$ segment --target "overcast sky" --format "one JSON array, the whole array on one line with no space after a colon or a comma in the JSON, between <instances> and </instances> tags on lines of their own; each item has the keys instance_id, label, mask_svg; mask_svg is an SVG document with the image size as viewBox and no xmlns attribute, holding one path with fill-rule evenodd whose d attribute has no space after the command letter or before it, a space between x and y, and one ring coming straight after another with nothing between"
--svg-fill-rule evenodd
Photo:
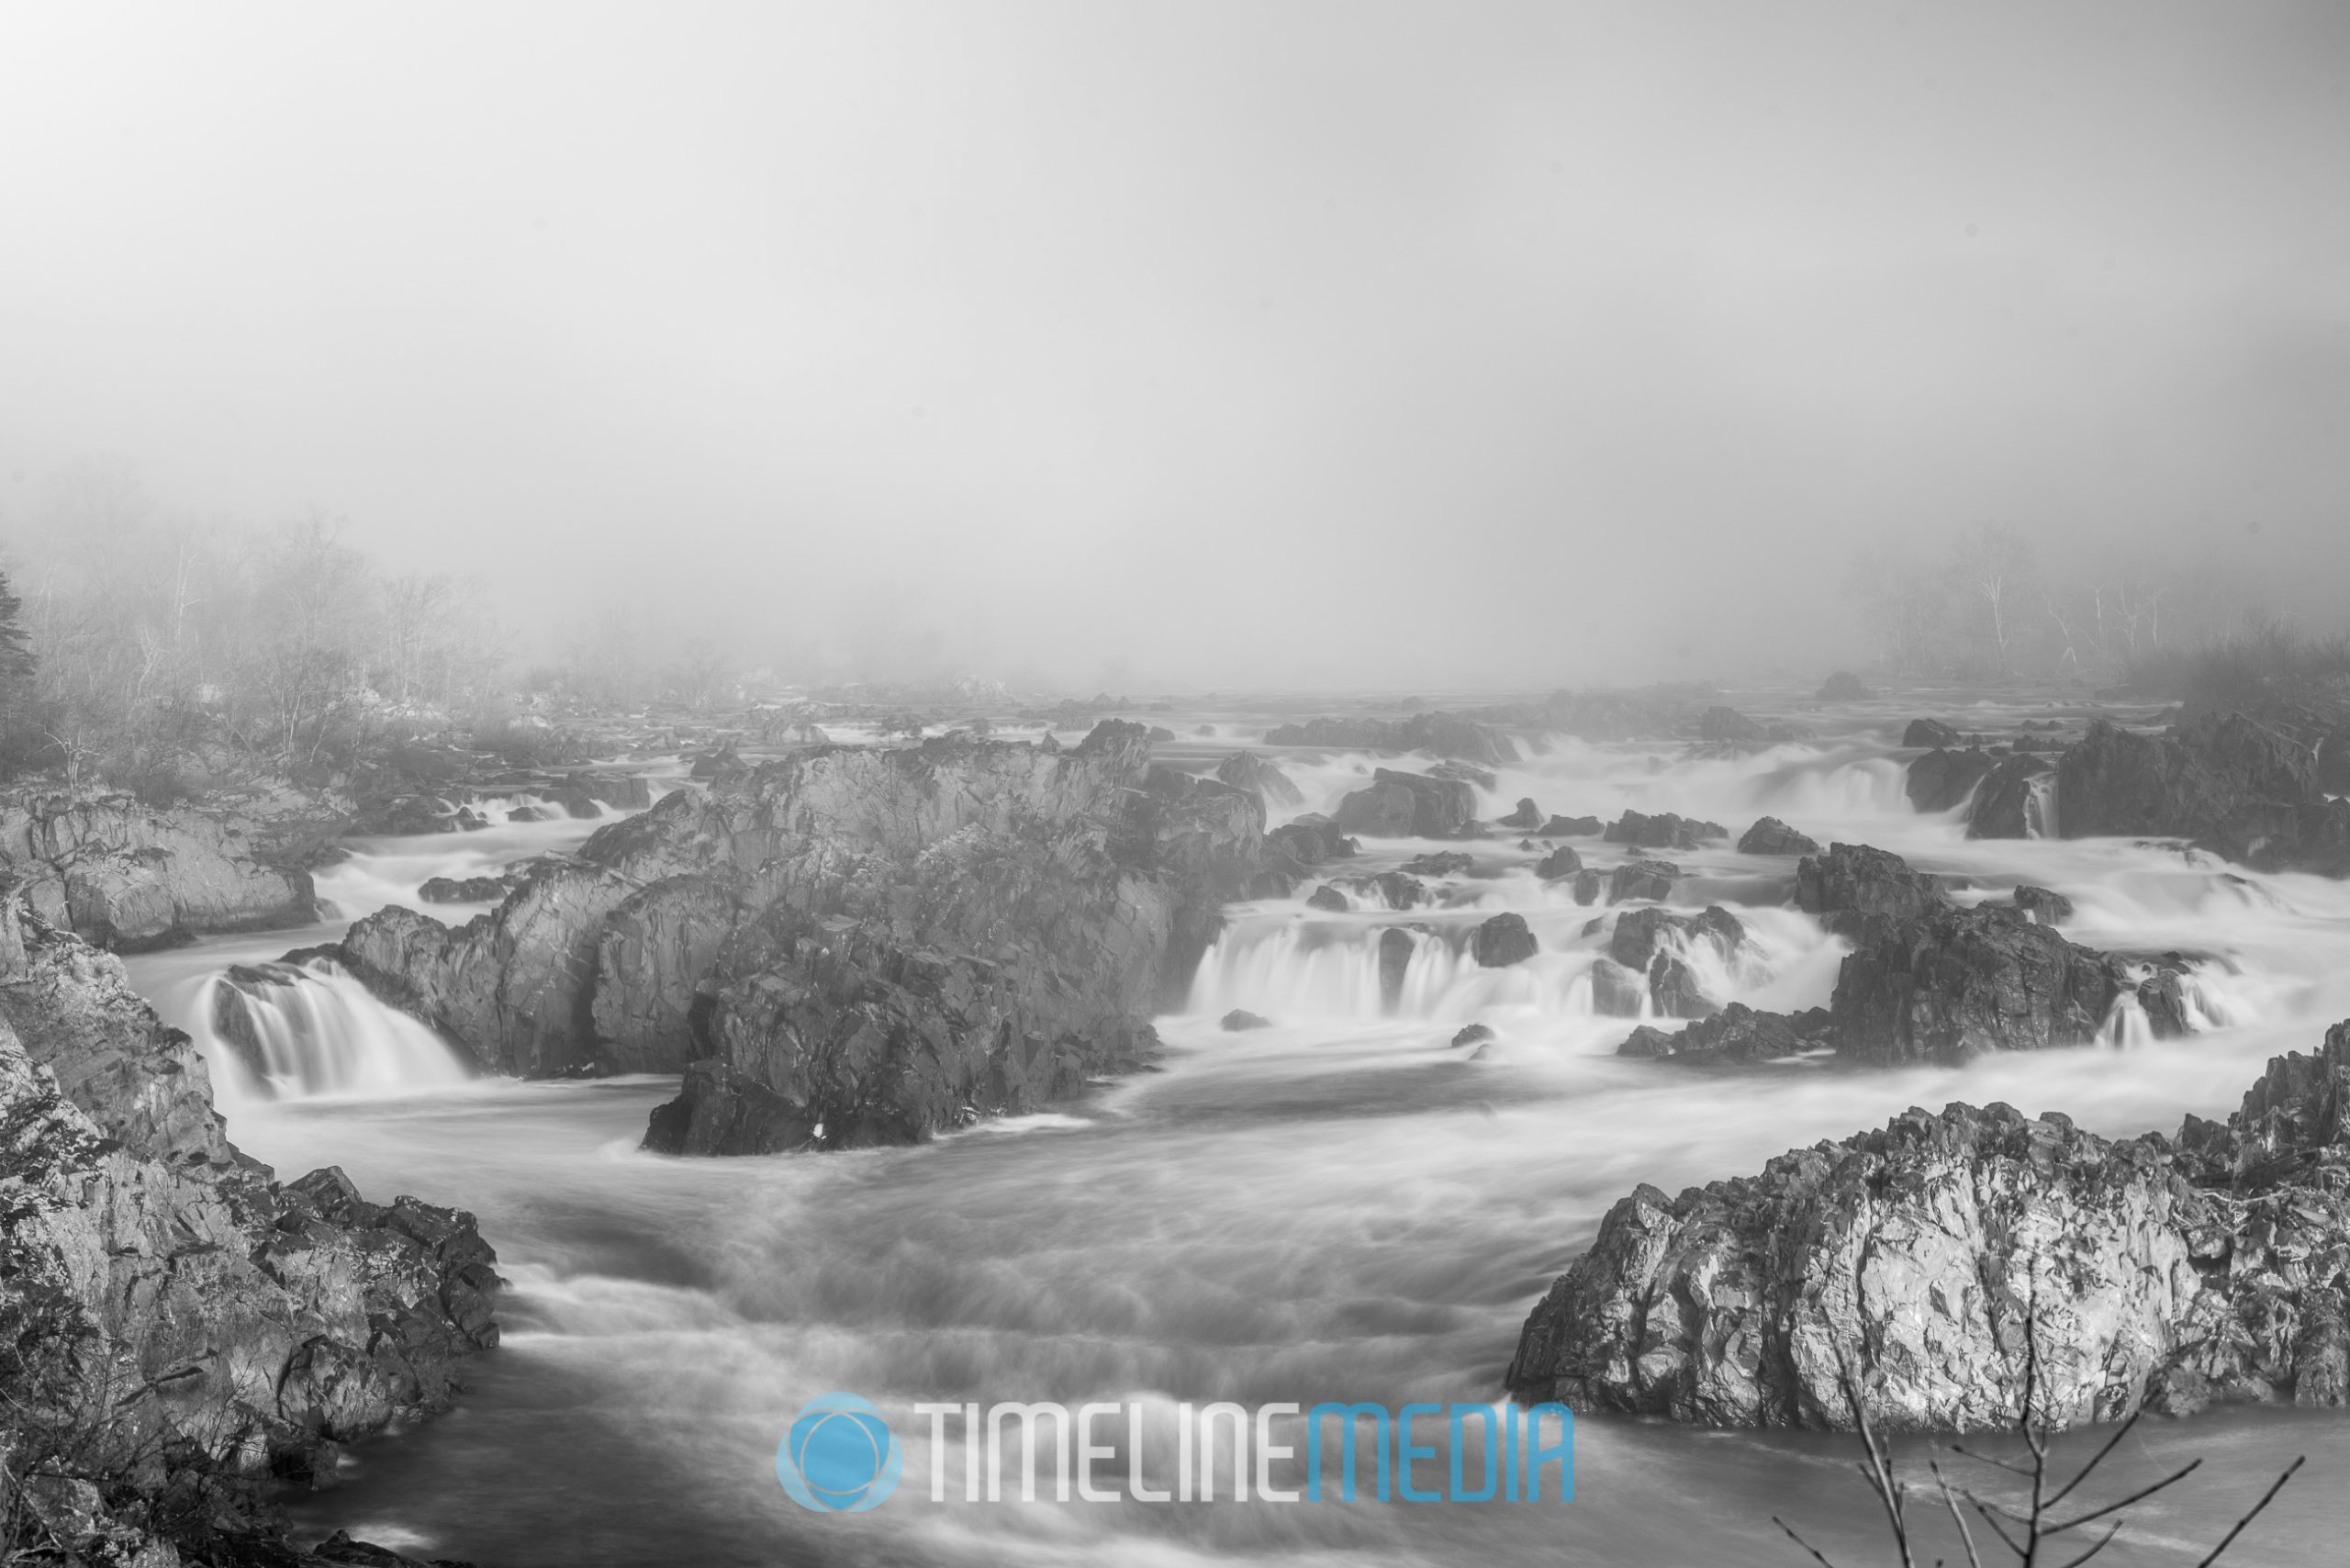
<instances>
[{"instance_id":1,"label":"overcast sky","mask_svg":"<svg viewBox=\"0 0 2350 1568\"><path fill-rule=\"evenodd\" d=\"M547 626L631 593L684 617L882 645L934 632L953 660L1091 683L1122 660L1131 682L1524 685L1833 659L1859 646L1833 591L1859 539L2005 520L2065 551L2141 541L2244 553L2316 617L2342 617L2350 547L2350 6L1950 6L1178 4L182 6L0 5L0 520L23 517L59 465L119 453L172 507L257 520L323 505L383 556L493 577L522 620Z\"/></svg>"}]
</instances>

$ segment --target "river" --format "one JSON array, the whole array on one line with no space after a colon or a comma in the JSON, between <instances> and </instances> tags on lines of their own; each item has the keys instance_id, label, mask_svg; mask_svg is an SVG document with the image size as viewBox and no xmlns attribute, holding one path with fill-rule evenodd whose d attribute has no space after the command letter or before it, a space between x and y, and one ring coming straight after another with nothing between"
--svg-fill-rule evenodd
<instances>
[{"instance_id":1,"label":"river","mask_svg":"<svg viewBox=\"0 0 2350 1568\"><path fill-rule=\"evenodd\" d=\"M2074 939L2115 950L2207 954L2193 992L2205 1031L2158 1044L2119 1017L2105 1046L1979 1058L1964 1069L1852 1073L1802 1060L1744 1075L1699 1075L1612 1055L1629 1025L1591 1014L1589 911L1537 879L1515 836L1483 841L1436 911L1324 913L1293 899L1238 906L1180 1013L1161 1020L1165 1063L1050 1114L983 1126L917 1148L688 1161L637 1152L647 1113L674 1091L660 1078L532 1083L473 1080L357 992L308 1025L327 1056L297 1064L280 1099L259 1099L208 1038L207 985L223 967L332 939L341 926L221 940L130 960L135 982L213 1055L231 1137L285 1174L338 1163L376 1199L402 1192L474 1211L509 1279L503 1348L478 1362L456 1413L352 1454L342 1485L297 1501L299 1523L499 1568L592 1564L1185 1564L1207 1562L1707 1564L1806 1561L1769 1521L1781 1513L1843 1565L1891 1561L1848 1439L1584 1418L1576 1432L1573 1503L931 1503L919 1445L898 1499L862 1515L805 1513L776 1484L774 1447L803 1400L839 1389L873 1399L901 1434L927 1430L919 1401L1490 1401L1530 1305L1633 1184L1677 1187L1754 1170L1774 1154L1958 1099L2065 1112L2095 1132L2127 1135L2232 1109L2270 1054L2311 1047L2350 1004L2350 886L2303 876L2255 876L2169 846L2107 841L1968 842L1953 821L1910 812L1889 745L1914 706L1837 709L1818 739L1737 758L1685 760L1652 746L1562 743L1504 770L1479 813L1497 817L1523 794L1563 814L1673 810L1742 830L1768 812L1820 839L1877 844L1989 898L2032 881L2075 899ZM2141 1426L2117 1457L2121 1480L2201 1455L2199 1473L2132 1515L2115 1558L2191 1564L2295 1453L2311 1462L2229 1561L2332 1564L2350 1532L2350 1423L2331 1415L2234 1410ZM1746 958L1702 972L1715 996L1775 1008L1825 1003L1843 947L1783 902L1791 865L1719 846L1668 856L1690 872L1675 905L1731 907L1754 938ZM423 839L361 841L319 883L345 920L412 894L419 882L576 844L594 824L557 821ZM1525 914L1542 951L1512 969L1482 971L1457 953L1468 927L1503 909ZM1381 1017L1372 943L1381 925L1425 924L1399 1016ZM1315 809L1329 809L1374 760L1331 753L1284 758ZM1169 720L1199 759L1237 745L1234 717L1209 709ZM1349 872L1460 845L1379 841ZM1967 729L2010 727L2023 711L1984 707L1955 718ZM1496 1033L1476 1059L1449 1042L1470 1021ZM1270 1028L1226 1034L1216 1019L1232 1007L1264 1014ZM1595 866L1629 857L1574 840Z\"/></svg>"}]
</instances>

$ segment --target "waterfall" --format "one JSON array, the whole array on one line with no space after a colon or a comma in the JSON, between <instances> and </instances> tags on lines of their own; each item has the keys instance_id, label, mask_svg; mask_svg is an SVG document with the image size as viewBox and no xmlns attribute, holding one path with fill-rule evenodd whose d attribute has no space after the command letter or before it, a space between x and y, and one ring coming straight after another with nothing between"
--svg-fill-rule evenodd
<instances>
[{"instance_id":1,"label":"waterfall","mask_svg":"<svg viewBox=\"0 0 2350 1568\"><path fill-rule=\"evenodd\" d=\"M456 1052L428 1026L383 1004L354 977L327 958L295 965L280 963L236 967L211 980L199 1009L203 1047L221 1085L246 1100L390 1095L449 1087L473 1076Z\"/></svg>"}]
</instances>

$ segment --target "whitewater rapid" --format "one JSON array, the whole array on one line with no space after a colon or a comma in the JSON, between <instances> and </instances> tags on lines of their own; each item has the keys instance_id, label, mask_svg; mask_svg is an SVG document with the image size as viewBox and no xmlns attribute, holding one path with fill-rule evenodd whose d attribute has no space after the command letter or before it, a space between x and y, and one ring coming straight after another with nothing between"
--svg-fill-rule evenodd
<instances>
[{"instance_id":1,"label":"whitewater rapid","mask_svg":"<svg viewBox=\"0 0 2350 1568\"><path fill-rule=\"evenodd\" d=\"M2157 1043L2121 1026L2109 1045L1866 1074L1801 1059L1740 1075L1694 1074L1613 1055L1632 1022L1593 1013L1588 969L1606 937L1510 836L1471 845L1472 872L1437 880L1431 908L1325 913L1293 898L1238 905L1163 1034L1165 1063L1045 1115L990 1125L920 1148L704 1162L644 1156L635 1146L671 1081L407 1082L361 1092L291 1080L228 1103L231 1137L285 1172L337 1162L376 1196L402 1191L474 1210L510 1278L505 1348L483 1362L457 1415L354 1455L344 1486L299 1503L304 1523L510 1568L562 1563L1701 1563L1797 1561L1767 1521L1785 1513L1841 1562L1883 1560L1882 1540L1844 1439L1587 1419L1577 1431L1577 1502L1561 1508L1405 1505L930 1505L923 1473L870 1515L809 1516L782 1496L771 1463L782 1426L813 1394L855 1391L913 1432L921 1401L1443 1401L1494 1398L1525 1314L1615 1200L1643 1181L1668 1189L1753 1170L1774 1154L1956 1099L2066 1112L2095 1131L2125 1135L2231 1110L2268 1055L2308 1047L2350 1006L2350 885L2250 873L2162 844L1966 840L1954 820L1910 813L1889 743L1908 711L1859 710L1838 734L1744 757L1685 762L1657 747L1555 743L1479 793L1488 821L1528 795L1548 813L1683 812L1740 832L1767 812L1819 839L1872 843L1962 881L1961 899L2001 898L2020 881L2056 888L2078 906L2067 935L2127 953L2193 953L2204 1034ZM2133 1562L2191 1562L2292 1453L2311 1453L2311 1476L2350 1473L2350 1423L2291 1412L2229 1412L2134 1432L2120 1459L2134 1473L2199 1453L2198 1484L2132 1515ZM1699 976L1717 998L1783 1009L1826 1003L1844 947L1783 901L1791 865L1715 846L1665 857L1689 873L1673 906L1731 908L1751 945ZM366 844L320 882L350 916L444 876L574 845L593 824L521 823L466 835ZM209 1040L203 1005L217 972L323 936L234 939L134 961L134 976L170 1016ZM2331 1563L2350 1513L2337 1488L2288 1489L2241 1561ZM1467 931L1505 909L1525 914L1542 948L1527 965L1483 971L1464 956ZM1332 753L1280 759L1323 811L1384 759ZM1401 1006L1382 1012L1371 943L1391 924L1417 928ZM1235 720L1211 711L1168 722L1188 738L1202 720L1226 733L1161 749L1204 762L1233 748ZM1385 841L1341 869L1351 875L1461 845ZM1471 1022L1494 1031L1477 1058L1449 1043ZM1233 1007L1271 1021L1236 1034L1216 1024ZM1573 840L1592 865L1612 865L1617 846Z\"/></svg>"}]
</instances>

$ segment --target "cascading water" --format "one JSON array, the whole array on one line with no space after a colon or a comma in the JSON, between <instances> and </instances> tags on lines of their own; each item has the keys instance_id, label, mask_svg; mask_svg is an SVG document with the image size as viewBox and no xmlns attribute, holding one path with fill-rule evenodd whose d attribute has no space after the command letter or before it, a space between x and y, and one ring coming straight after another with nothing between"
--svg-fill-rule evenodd
<instances>
[{"instance_id":1,"label":"cascading water","mask_svg":"<svg viewBox=\"0 0 2350 1568\"><path fill-rule=\"evenodd\" d=\"M1565 743L1500 771L1477 810L1490 821L1528 795L1563 815L1675 811L1740 831L1766 812L1820 840L1877 844L1951 879L1962 902L2004 898L2019 881L2057 889L2076 904L2066 935L2180 972L2189 1037L2162 1040L2118 1009L2107 1046L1983 1057L1962 1067L1830 1072L1801 1060L1743 1074L1695 1074L1613 1054L1636 1020L1595 1012L1590 978L1619 909L1578 906L1511 837L1471 844L1472 872L1431 878L1418 908L1311 909L1301 898L1236 905L1178 1014L1159 1020L1165 1066L1046 1115L986 1125L921 1148L703 1162L634 1152L667 1081L469 1084L463 1092L242 1102L229 1108L230 1135L285 1171L340 1163L365 1188L472 1208L501 1253L506 1346L471 1372L463 1416L411 1439L360 1449L342 1486L297 1503L308 1526L517 1568L572 1562L1099 1564L1749 1562L1774 1513L1794 1518L1835 1562L1882 1560L1882 1526L1839 1438L1587 1420L1577 1432L1578 1500L1566 1510L1354 1506L932 1505L919 1446L897 1497L867 1516L810 1517L781 1497L771 1463L783 1424L813 1394L849 1390L875 1401L901 1435L924 1432L922 1401L1432 1401L1492 1398L1528 1308L1624 1193L1751 1173L1778 1153L1955 1100L2067 1112L2095 1132L2127 1135L2232 1109L2268 1055L2308 1047L2350 1008L2350 884L2253 874L2157 844L1966 839L1957 821L1908 811L1889 710L1865 733L1651 768L1651 749ZM1706 938L1663 937L1709 997L1785 1011L1827 1001L1846 946L1785 902L1791 866L1713 844L1660 855L1684 868L1671 909L1729 908L1749 935L1733 958ZM2133 1511L2120 1550L2164 1562L2301 1451L2313 1476L2350 1467L2350 1423L2261 1412L2140 1427L2119 1459L2143 1480L2199 1456L2212 1483ZM329 895L362 903L531 848L476 834L363 846L364 868ZM2350 1527L2343 1495L2296 1484L2261 1522L2258 1562L2331 1563ZM1316 811L1401 760L1326 753L1280 757ZM1540 947L1527 963L1486 970L1468 952L1473 926L1505 910L1524 915ZM197 948L132 960L145 986L193 1024ZM1337 874L1377 872L1448 844L1370 841ZM1391 1009L1379 958L1386 930L1409 944ZM1470 1022L1495 1031L1477 1059L1449 1042ZM220 944L207 969L285 948ZM1631 851L1587 838L1583 857L1603 869ZM1218 1028L1234 1007L1271 1019L1268 1029Z\"/></svg>"},{"instance_id":2,"label":"cascading water","mask_svg":"<svg viewBox=\"0 0 2350 1568\"><path fill-rule=\"evenodd\" d=\"M227 1101L295 1099L321 1096L410 1094L454 1086L473 1076L454 1050L428 1026L381 1003L359 980L329 959L313 959L298 964L240 965L210 982L199 1006L207 1025L196 1036Z\"/></svg>"}]
</instances>

